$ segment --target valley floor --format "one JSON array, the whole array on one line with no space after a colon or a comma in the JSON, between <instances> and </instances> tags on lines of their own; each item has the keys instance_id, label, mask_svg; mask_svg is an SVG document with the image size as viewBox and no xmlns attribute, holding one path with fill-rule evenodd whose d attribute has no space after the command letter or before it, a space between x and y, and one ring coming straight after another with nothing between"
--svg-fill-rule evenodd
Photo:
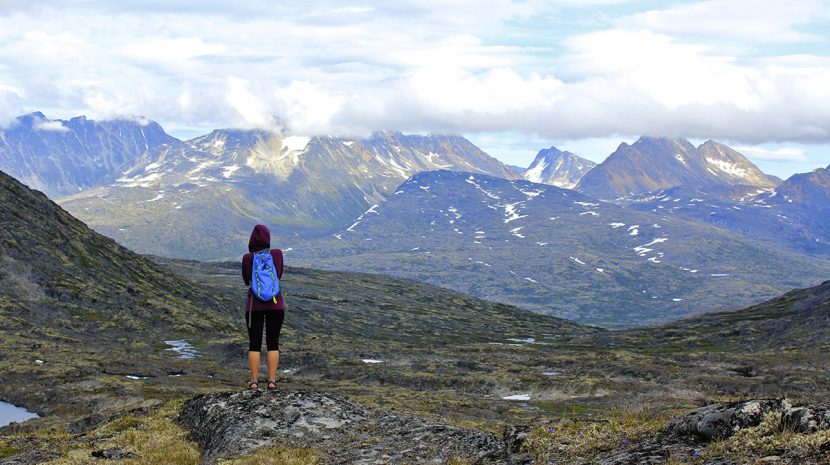
<instances>
[{"instance_id":1,"label":"valley floor","mask_svg":"<svg viewBox=\"0 0 830 465\"><path fill-rule=\"evenodd\" d=\"M284 284L289 309L282 340L281 389L286 393L309 390L340 395L373 409L397 412L501 437L524 431L522 453L541 463L604 463L627 463L623 453L664 444L667 421L676 414L714 402L753 398L786 397L793 403L821 404L830 394L830 360L826 358L827 340L796 332L788 344L764 344L756 337L740 335L741 322L730 323L739 334L713 332L706 319L649 329L615 332L586 327L445 291L432 286L373 276L289 268ZM197 463L202 454L176 420L184 401L198 394L239 391L246 380L244 321L241 311L221 316L235 331L220 329L193 334L187 340L198 352L197 358L181 358L162 342L178 335L159 335L158 341L108 340L106 351L46 330L33 336L3 326L2 354L20 353L22 347L33 347L28 358L1 356L2 398L40 413L44 418L4 429L0 442L0 464L25 463L73 464L78 463ZM242 292L237 264L158 260L165 266L206 286L223 302L223 308L235 308ZM802 447L801 457L817 460L830 438L785 436L768 420L757 428L756 457L776 455L776 447ZM673 463L703 463L703 458L724 457L742 462L751 452L733 441L709 445L693 441L663 445ZM223 463L313 463L328 460L311 446L270 449L268 462L261 451ZM765 463L800 463L782 457ZM45 363L32 365L35 357Z\"/></svg>"}]
</instances>

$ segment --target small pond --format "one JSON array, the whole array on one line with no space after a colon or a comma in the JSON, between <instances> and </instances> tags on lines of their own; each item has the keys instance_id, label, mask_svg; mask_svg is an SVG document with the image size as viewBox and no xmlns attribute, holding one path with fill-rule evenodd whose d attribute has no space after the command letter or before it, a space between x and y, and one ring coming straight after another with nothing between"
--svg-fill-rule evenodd
<instances>
[{"instance_id":1,"label":"small pond","mask_svg":"<svg viewBox=\"0 0 830 465\"><path fill-rule=\"evenodd\" d=\"M36 418L39 416L24 409L25 408L18 407L12 404L0 401L0 428L13 422L20 423L29 419Z\"/></svg>"}]
</instances>

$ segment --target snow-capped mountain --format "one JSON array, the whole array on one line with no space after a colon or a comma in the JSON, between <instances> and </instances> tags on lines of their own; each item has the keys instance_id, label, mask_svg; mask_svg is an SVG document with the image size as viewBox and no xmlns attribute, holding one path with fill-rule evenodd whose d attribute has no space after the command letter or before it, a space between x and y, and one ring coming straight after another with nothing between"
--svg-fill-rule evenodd
<instances>
[{"instance_id":1,"label":"snow-capped mountain","mask_svg":"<svg viewBox=\"0 0 830 465\"><path fill-rule=\"evenodd\" d=\"M114 179L121 172L164 145L175 145L179 141L165 133L157 123L143 118L125 119L97 122L81 116L66 121L49 119L38 111L18 118L8 126L0 129L0 169L24 183L53 197L70 194Z\"/></svg>"},{"instance_id":2,"label":"snow-capped mountain","mask_svg":"<svg viewBox=\"0 0 830 465\"><path fill-rule=\"evenodd\" d=\"M414 175L385 200L369 208L348 227L323 240L295 246L293 259L307 265L381 273L421 280L475 295L585 322L614 326L632 326L676 318L705 310L736 307L797 286L814 283L830 273L830 261L767 245L705 223L689 221L661 212L645 212L595 200L579 192L521 180L507 180L479 174L437 171Z\"/></svg>"},{"instance_id":3,"label":"snow-capped mountain","mask_svg":"<svg viewBox=\"0 0 830 465\"><path fill-rule=\"evenodd\" d=\"M275 238L316 235L347 226L354 217L392 193L403 180L420 171L449 168L516 178L506 167L460 136L420 136L389 132L377 133L366 139L285 136L260 130L216 130L209 134L172 146L166 146L125 171L112 183L59 199L62 206L97 230L140 252L191 258L227 258L236 256L246 242L252 225L259 221L274 226L272 233ZM189 234L178 231L185 224Z\"/></svg>"},{"instance_id":4,"label":"snow-capped mountain","mask_svg":"<svg viewBox=\"0 0 830 465\"><path fill-rule=\"evenodd\" d=\"M602 163L598 165L584 176L577 186L578 190L600 198L611 199L661 190L679 186L687 186L700 189L728 186L747 186L751 188L773 188L777 182L771 177L766 175L745 157L727 146L710 140L696 147L684 139L673 139L642 137L632 145L624 143Z\"/></svg>"},{"instance_id":5,"label":"snow-capped mountain","mask_svg":"<svg viewBox=\"0 0 830 465\"><path fill-rule=\"evenodd\" d=\"M581 178L596 165L594 162L580 157L568 151L563 152L554 147L539 151L532 164L522 173L522 177L532 182L552 185L569 189L575 187Z\"/></svg>"}]
</instances>

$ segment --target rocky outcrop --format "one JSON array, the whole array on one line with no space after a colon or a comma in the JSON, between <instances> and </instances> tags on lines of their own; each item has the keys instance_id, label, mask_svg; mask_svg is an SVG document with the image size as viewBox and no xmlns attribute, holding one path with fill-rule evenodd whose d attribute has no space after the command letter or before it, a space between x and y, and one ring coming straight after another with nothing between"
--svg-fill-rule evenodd
<instances>
[{"instance_id":1,"label":"rocky outcrop","mask_svg":"<svg viewBox=\"0 0 830 465\"><path fill-rule=\"evenodd\" d=\"M714 404L699 408L671 420L669 430L679 435L696 435L708 440L723 439L731 436L742 429L758 426L766 415L771 412L779 412L789 407L789 403L782 399L764 399L721 404Z\"/></svg>"},{"instance_id":2,"label":"rocky outcrop","mask_svg":"<svg viewBox=\"0 0 830 465\"><path fill-rule=\"evenodd\" d=\"M813 406L791 407L785 408L782 414L781 425L783 430L804 434L811 434L822 430L826 430L830 429L830 406L825 405Z\"/></svg>"},{"instance_id":3,"label":"rocky outcrop","mask_svg":"<svg viewBox=\"0 0 830 465\"><path fill-rule=\"evenodd\" d=\"M371 408L336 394L301 390L294 391L279 390L275 391L248 391L202 395L187 402L181 411L180 422L191 431L191 436L204 450L203 463L210 464L221 458L239 456L265 446L310 447L323 455L323 462L330 464L444 463L455 458L483 464L507 463L507 454L504 440L488 433L436 423L412 416Z\"/></svg>"},{"instance_id":4,"label":"rocky outcrop","mask_svg":"<svg viewBox=\"0 0 830 465\"><path fill-rule=\"evenodd\" d=\"M781 430L804 434L810 434L830 429L830 405L806 406L793 406L785 399L762 399L722 404L714 404L697 409L672 419L668 429L679 436L694 435L707 440L727 438L742 429L758 426L767 414L775 413L780 415Z\"/></svg>"}]
</instances>

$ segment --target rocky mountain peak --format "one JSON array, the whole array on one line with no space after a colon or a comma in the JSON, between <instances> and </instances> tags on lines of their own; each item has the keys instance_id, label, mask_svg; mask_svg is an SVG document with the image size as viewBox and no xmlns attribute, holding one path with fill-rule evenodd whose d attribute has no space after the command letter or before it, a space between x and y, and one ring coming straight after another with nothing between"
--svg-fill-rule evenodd
<instances>
[{"instance_id":1,"label":"rocky mountain peak","mask_svg":"<svg viewBox=\"0 0 830 465\"><path fill-rule=\"evenodd\" d=\"M640 149L644 149L646 148L651 150L658 149L667 150L676 149L686 153L692 152L696 149L689 141L683 138L671 138L647 136L641 136L632 146Z\"/></svg>"},{"instance_id":2,"label":"rocky mountain peak","mask_svg":"<svg viewBox=\"0 0 830 465\"><path fill-rule=\"evenodd\" d=\"M827 168L819 168L809 173L796 174L787 179L777 187L775 196L772 198L780 203L796 204L810 208L818 208L824 210L830 208L830 166Z\"/></svg>"},{"instance_id":3,"label":"rocky mountain peak","mask_svg":"<svg viewBox=\"0 0 830 465\"><path fill-rule=\"evenodd\" d=\"M68 121L48 119L42 112L34 112L20 117L12 124L3 130L3 136L0 140L0 169L20 180L29 186L43 191L52 196L61 196L77 192L118 177L142 158L150 158L158 147L180 144L178 140L166 134L159 124L144 118L120 119L99 122L83 117L72 118Z\"/></svg>"},{"instance_id":4,"label":"rocky mountain peak","mask_svg":"<svg viewBox=\"0 0 830 465\"><path fill-rule=\"evenodd\" d=\"M553 146L539 151L532 164L521 174L524 178L532 182L548 184L565 188L573 188L588 171L596 165L594 162L580 157L568 151L562 151Z\"/></svg>"},{"instance_id":5,"label":"rocky mountain peak","mask_svg":"<svg viewBox=\"0 0 830 465\"><path fill-rule=\"evenodd\" d=\"M697 149L700 161L708 173L723 180L727 184L748 185L769 188L773 187L777 184L743 155L731 148L725 145L712 140L708 140Z\"/></svg>"},{"instance_id":6,"label":"rocky mountain peak","mask_svg":"<svg viewBox=\"0 0 830 465\"><path fill-rule=\"evenodd\" d=\"M681 186L697 189L704 189L714 186L750 186L764 188L775 187L774 179L766 175L741 154L725 145L710 140L696 148L688 140L650 137L643 136L631 145L623 144L602 163L590 171L580 182L577 188L588 194L608 199L656 191Z\"/></svg>"},{"instance_id":7,"label":"rocky mountain peak","mask_svg":"<svg viewBox=\"0 0 830 465\"><path fill-rule=\"evenodd\" d=\"M205 135L186 141L192 148L211 153L217 154L235 150L250 149L256 146L260 141L268 139L274 135L266 130L252 129L217 129Z\"/></svg>"}]
</instances>

